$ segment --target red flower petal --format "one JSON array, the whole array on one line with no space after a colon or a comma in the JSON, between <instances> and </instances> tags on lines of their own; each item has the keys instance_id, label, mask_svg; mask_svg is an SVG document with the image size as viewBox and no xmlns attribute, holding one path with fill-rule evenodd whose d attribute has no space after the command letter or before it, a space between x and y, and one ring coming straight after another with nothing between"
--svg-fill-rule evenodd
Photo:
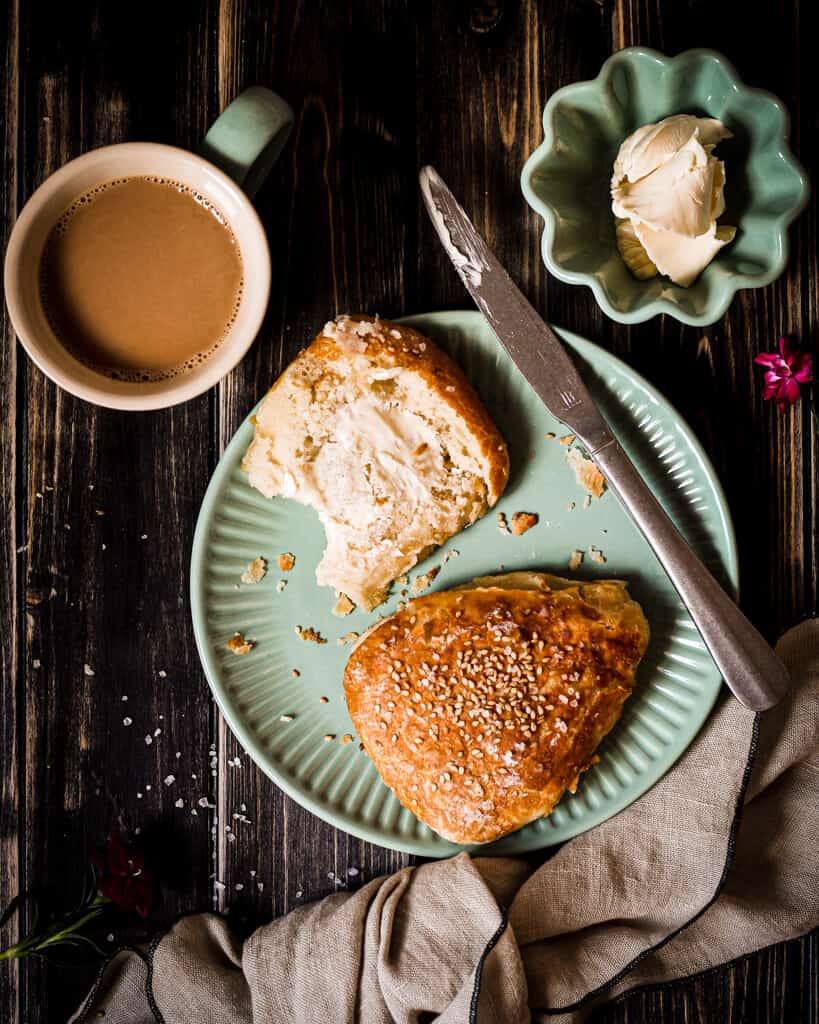
<instances>
[{"instance_id":1,"label":"red flower petal","mask_svg":"<svg viewBox=\"0 0 819 1024\"><path fill-rule=\"evenodd\" d=\"M770 367L777 367L781 366L782 361L779 355L775 353L762 353L755 357L754 362L757 364Z\"/></svg>"}]
</instances>

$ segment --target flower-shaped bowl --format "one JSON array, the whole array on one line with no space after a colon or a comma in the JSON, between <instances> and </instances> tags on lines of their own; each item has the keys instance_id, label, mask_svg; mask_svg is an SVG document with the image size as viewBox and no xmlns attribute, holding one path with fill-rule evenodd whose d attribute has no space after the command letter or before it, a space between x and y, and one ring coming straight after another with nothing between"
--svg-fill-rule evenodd
<instances>
[{"instance_id":1,"label":"flower-shaped bowl","mask_svg":"<svg viewBox=\"0 0 819 1024\"><path fill-rule=\"evenodd\" d=\"M522 188L527 201L545 220L541 251L548 270L565 283L589 285L601 309L616 322L638 323L664 312L689 325L710 325L724 314L737 290L765 286L781 275L788 258L787 228L809 199L808 178L788 147L789 119L783 104L771 94L742 84L730 62L713 50L693 49L671 58L649 49L630 47L609 57L596 79L565 86L550 97L543 114L544 140L527 161L522 172ZM726 211L719 222L737 226L737 234L689 288L679 287L661 275L643 282L631 275L617 250L609 189L613 162L622 140L637 128L679 112L719 118L734 135L720 144L716 154L726 163Z\"/></svg>"}]
</instances>

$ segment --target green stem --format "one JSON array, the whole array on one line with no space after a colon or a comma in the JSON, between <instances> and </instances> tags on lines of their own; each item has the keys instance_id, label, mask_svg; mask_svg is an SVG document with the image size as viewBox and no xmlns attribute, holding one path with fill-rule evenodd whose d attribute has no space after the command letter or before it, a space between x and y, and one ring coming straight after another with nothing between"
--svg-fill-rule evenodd
<instances>
[{"instance_id":1,"label":"green stem","mask_svg":"<svg viewBox=\"0 0 819 1024\"><path fill-rule=\"evenodd\" d=\"M35 955L70 940L75 936L80 939L86 939L78 934L84 926L101 915L109 901L106 897L97 894L91 904L86 906L78 916L66 915L49 924L43 931L37 931L36 927L17 943L0 952L0 961L18 959L30 955Z\"/></svg>"}]
</instances>

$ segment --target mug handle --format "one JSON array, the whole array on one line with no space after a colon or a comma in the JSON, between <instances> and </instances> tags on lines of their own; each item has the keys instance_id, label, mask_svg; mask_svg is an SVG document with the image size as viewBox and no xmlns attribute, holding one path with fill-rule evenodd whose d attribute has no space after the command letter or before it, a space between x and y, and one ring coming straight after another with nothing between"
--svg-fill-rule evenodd
<instances>
[{"instance_id":1,"label":"mug handle","mask_svg":"<svg viewBox=\"0 0 819 1024\"><path fill-rule=\"evenodd\" d=\"M294 120L293 111L287 102L269 89L258 85L245 90L229 104L213 124L202 142L199 152L233 179L252 200L278 157L290 133Z\"/></svg>"}]
</instances>

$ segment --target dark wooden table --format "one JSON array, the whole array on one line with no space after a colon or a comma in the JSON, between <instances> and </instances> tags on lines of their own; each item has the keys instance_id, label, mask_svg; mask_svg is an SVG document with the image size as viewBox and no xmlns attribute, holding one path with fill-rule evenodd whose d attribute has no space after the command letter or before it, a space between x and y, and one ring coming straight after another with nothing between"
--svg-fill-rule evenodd
<instances>
[{"instance_id":1,"label":"dark wooden table","mask_svg":"<svg viewBox=\"0 0 819 1024\"><path fill-rule=\"evenodd\" d=\"M7 318L2 321L0 469L3 530L0 546L0 645L0 905L18 890L45 884L70 892L93 849L117 823L137 829L160 860L163 886L159 923L196 909L230 910L244 926L407 863L408 858L350 838L297 807L244 758L241 769L227 764L240 750L214 705L197 660L188 608L188 563L198 506L221 451L254 402L303 343L336 311L371 311L389 315L469 305L421 210L415 175L423 161L435 163L541 313L624 357L667 395L693 426L714 460L733 508L741 555L744 607L770 638L817 606L817 442L805 405L784 416L763 402L753 355L793 330L815 349L819 287L815 201L793 229L790 268L774 287L738 295L727 318L703 332L664 318L630 329L603 318L588 291L547 279L539 256L540 224L520 195L521 164L541 139L540 113L549 94L566 83L594 76L612 50L639 42L673 53L697 44L713 46L733 59L746 81L778 93L793 113L793 146L815 179L819 152L819 19L815 3L696 0L538 0L433 3L428 0L169 0L136 4L7 0L2 25L0 190L2 247L21 204L53 170L91 147L127 140L152 140L194 147L221 109L247 84L267 84L288 98L297 115L291 143L256 201L273 253L274 280L268 316L251 353L216 390L183 406L152 414L126 414L91 407L54 387L22 354ZM659 994L633 997L605 1017L614 1021L817 1022L817 944L815 936L755 955L737 966ZM0 1022L62 1021L89 981L89 969L0 963ZM217 804L220 824L189 811L205 793ZM222 829L242 804L251 823L237 826L233 843Z\"/></svg>"}]
</instances>

